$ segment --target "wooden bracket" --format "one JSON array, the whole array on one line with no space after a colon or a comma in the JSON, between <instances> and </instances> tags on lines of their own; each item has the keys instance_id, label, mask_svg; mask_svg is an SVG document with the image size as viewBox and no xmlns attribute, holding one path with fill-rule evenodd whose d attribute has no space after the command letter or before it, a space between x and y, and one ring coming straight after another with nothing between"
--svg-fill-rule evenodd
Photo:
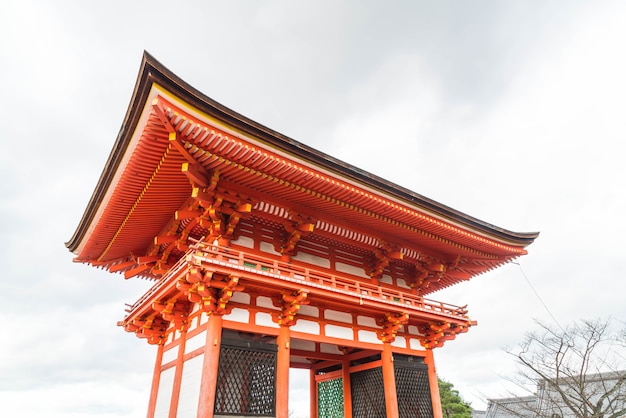
<instances>
[{"instance_id":1,"label":"wooden bracket","mask_svg":"<svg viewBox=\"0 0 626 418\"><path fill-rule=\"evenodd\" d=\"M149 344L163 344L165 341L165 334L170 323L160 317L155 314L147 317L136 318L129 322L120 324L118 325L123 325L126 331L135 333L137 337L147 339Z\"/></svg>"},{"instance_id":2,"label":"wooden bracket","mask_svg":"<svg viewBox=\"0 0 626 418\"><path fill-rule=\"evenodd\" d=\"M422 327L421 331L423 335L419 340L421 345L426 349L430 349L442 347L446 341L455 339L458 334L467 332L470 326L475 325L475 322L469 321L464 324L452 324L448 322L444 322L432 323L427 326Z\"/></svg>"},{"instance_id":3,"label":"wooden bracket","mask_svg":"<svg viewBox=\"0 0 626 418\"><path fill-rule=\"evenodd\" d=\"M404 325L408 323L409 317L409 313L386 313L384 317L377 320L377 324L383 328L377 331L377 337L384 343L388 342L390 343L394 341L396 337L397 333Z\"/></svg>"},{"instance_id":4,"label":"wooden bracket","mask_svg":"<svg viewBox=\"0 0 626 418\"><path fill-rule=\"evenodd\" d=\"M281 308L281 313L272 313L272 318L274 322L282 326L290 326L294 325L296 321L295 317L301 306L309 303L307 291L301 290L295 292L283 294L279 303L278 304Z\"/></svg>"},{"instance_id":5,"label":"wooden bracket","mask_svg":"<svg viewBox=\"0 0 626 418\"><path fill-rule=\"evenodd\" d=\"M385 242L381 242L381 246L375 250L373 260L368 272L371 278L375 280L382 278L384 270L392 260L403 260L405 254L396 246Z\"/></svg>"},{"instance_id":6,"label":"wooden bracket","mask_svg":"<svg viewBox=\"0 0 626 418\"><path fill-rule=\"evenodd\" d=\"M286 224L284 226L286 233L285 237L278 251L284 256L291 256L296 253L295 248L300 239L307 236L314 231L316 221L309 216L301 215L300 214L293 216L294 221Z\"/></svg>"}]
</instances>

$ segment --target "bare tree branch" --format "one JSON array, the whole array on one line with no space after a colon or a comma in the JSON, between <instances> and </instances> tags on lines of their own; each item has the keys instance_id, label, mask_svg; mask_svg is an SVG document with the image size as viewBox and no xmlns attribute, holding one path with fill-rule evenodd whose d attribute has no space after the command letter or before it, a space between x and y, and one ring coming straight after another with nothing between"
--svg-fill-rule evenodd
<instances>
[{"instance_id":1,"label":"bare tree branch","mask_svg":"<svg viewBox=\"0 0 626 418\"><path fill-rule=\"evenodd\" d=\"M511 416L542 418L620 418L626 416L626 328L622 322L619 331L615 331L611 319L596 319L577 322L564 329L551 327L538 321L539 331L528 333L516 350L505 350L515 358L518 365L518 377L513 382L522 387L527 387L530 383L536 385L537 391L534 402L530 397L520 398L524 402L516 402L514 398L509 398L497 406Z\"/></svg>"}]
</instances>

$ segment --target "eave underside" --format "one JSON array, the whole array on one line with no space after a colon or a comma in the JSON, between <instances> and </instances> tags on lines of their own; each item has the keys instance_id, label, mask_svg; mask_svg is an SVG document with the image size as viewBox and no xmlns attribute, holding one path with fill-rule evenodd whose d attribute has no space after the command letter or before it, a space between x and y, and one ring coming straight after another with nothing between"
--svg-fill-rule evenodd
<instances>
[{"instance_id":1,"label":"eave underside","mask_svg":"<svg viewBox=\"0 0 626 418\"><path fill-rule=\"evenodd\" d=\"M412 206L353 182L333 175L309 162L304 162L217 123L199 113L192 115L188 108L175 107L166 97L159 96L144 108L146 116L129 146L127 159L102 204L102 210L88 238L82 241L76 260L113 268L113 272L130 270L144 277L159 277L187 249L186 238L198 239L210 235L210 226L197 220L189 227L184 219L174 219L178 212L207 211L201 195L209 186L212 199L218 198L229 203L231 207L248 202L254 210L245 216L280 225L306 221L314 225L310 239L360 248L371 251L382 248L402 253L403 259L410 263L419 260L466 264L460 279L449 278L446 286L496 267L515 257L525 254L524 242L514 242L490 237L441 218L417 206ZM152 260L160 255L160 263L143 268L137 259ZM188 167L185 173L181 168L185 163ZM164 236L166 243L158 243Z\"/></svg>"}]
</instances>

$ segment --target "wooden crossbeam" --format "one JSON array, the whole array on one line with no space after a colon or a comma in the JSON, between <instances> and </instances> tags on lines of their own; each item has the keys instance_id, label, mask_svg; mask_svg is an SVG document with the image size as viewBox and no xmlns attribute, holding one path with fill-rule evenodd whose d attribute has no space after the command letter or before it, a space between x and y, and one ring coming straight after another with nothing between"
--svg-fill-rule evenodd
<instances>
[{"instance_id":1,"label":"wooden crossbeam","mask_svg":"<svg viewBox=\"0 0 626 418\"><path fill-rule=\"evenodd\" d=\"M180 238L176 235L160 235L154 237L154 244L157 245L171 243L178 240Z\"/></svg>"},{"instance_id":2,"label":"wooden crossbeam","mask_svg":"<svg viewBox=\"0 0 626 418\"><path fill-rule=\"evenodd\" d=\"M147 264L142 264L132 269L125 271L124 274L125 279L128 279L141 273L150 268L151 267Z\"/></svg>"},{"instance_id":3,"label":"wooden crossbeam","mask_svg":"<svg viewBox=\"0 0 626 418\"><path fill-rule=\"evenodd\" d=\"M136 265L136 262L131 260L132 261L127 261L119 263L110 267L109 266L109 271L112 272L117 272L126 269L135 265Z\"/></svg>"},{"instance_id":4,"label":"wooden crossbeam","mask_svg":"<svg viewBox=\"0 0 626 418\"><path fill-rule=\"evenodd\" d=\"M177 220L190 219L198 217L202 215L203 211L199 210L192 210L186 209L188 210L180 209L182 210L177 210L175 213L175 219Z\"/></svg>"},{"instance_id":5,"label":"wooden crossbeam","mask_svg":"<svg viewBox=\"0 0 626 418\"><path fill-rule=\"evenodd\" d=\"M205 188L209 186L209 182L207 178L207 172L197 164L191 164L186 162L182 164L181 170L186 176L192 184Z\"/></svg>"},{"instance_id":6,"label":"wooden crossbeam","mask_svg":"<svg viewBox=\"0 0 626 418\"><path fill-rule=\"evenodd\" d=\"M137 257L136 262L139 264L145 264L155 262L160 260L160 256L158 255L151 255L147 256L141 256Z\"/></svg>"}]
</instances>

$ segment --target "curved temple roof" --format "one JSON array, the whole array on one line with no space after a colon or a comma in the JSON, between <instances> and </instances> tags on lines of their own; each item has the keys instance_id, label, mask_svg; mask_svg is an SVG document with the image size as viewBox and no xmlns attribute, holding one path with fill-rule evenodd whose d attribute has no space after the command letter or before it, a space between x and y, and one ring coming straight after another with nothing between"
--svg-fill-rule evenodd
<instances>
[{"instance_id":1,"label":"curved temple roof","mask_svg":"<svg viewBox=\"0 0 626 418\"><path fill-rule=\"evenodd\" d=\"M160 238L175 224L180 228L183 209L193 210L190 198L202 199L193 184L211 188L213 179L221 185L221 200L229 201L231 208L251 201L254 206L251 215L257 213L267 221L280 223L297 213L307 215L315 225L315 231L329 239L337 239L371 248L390 241L412 260L426 253L451 261L453 257L465 258L467 267L459 276L464 279L491 269L525 253L525 247L533 242L539 233L517 233L500 228L467 215L345 163L263 126L221 105L187 84L145 52L138 78L125 119L105 167L76 231L65 246L76 255L76 261L100 265L114 272L133 267L140 276L151 277L160 270L154 268L151 273L141 266L158 258Z\"/></svg>"}]
</instances>

